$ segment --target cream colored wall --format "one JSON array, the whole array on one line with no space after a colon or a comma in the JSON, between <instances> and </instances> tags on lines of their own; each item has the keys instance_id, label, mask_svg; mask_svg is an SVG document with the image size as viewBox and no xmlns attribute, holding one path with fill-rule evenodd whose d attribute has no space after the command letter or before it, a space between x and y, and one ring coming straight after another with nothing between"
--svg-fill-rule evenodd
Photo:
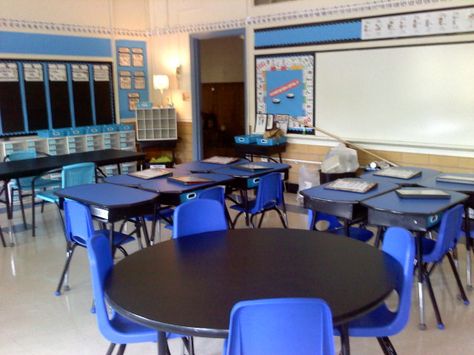
<instances>
[{"instance_id":1,"label":"cream colored wall","mask_svg":"<svg viewBox=\"0 0 474 355\"><path fill-rule=\"evenodd\" d=\"M227 37L204 40L200 42L200 63L201 83L207 83L236 82L243 82L244 74L244 64L243 39L237 36L232 37Z\"/></svg>"}]
</instances>

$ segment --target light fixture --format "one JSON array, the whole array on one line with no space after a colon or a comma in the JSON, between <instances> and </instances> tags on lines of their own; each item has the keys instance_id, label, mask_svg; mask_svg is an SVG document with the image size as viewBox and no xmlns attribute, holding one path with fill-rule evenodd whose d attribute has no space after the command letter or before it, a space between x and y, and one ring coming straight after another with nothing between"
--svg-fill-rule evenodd
<instances>
[{"instance_id":1,"label":"light fixture","mask_svg":"<svg viewBox=\"0 0 474 355\"><path fill-rule=\"evenodd\" d=\"M153 75L153 86L155 90L159 90L161 93L161 97L162 105L160 106L163 106L164 96L164 90L168 89L169 87L169 78L167 75L159 74L157 75Z\"/></svg>"}]
</instances>

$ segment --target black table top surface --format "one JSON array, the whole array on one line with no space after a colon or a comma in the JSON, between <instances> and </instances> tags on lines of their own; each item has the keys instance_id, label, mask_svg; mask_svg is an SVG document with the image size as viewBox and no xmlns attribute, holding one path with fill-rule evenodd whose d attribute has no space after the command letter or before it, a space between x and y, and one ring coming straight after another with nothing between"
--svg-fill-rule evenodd
<instances>
[{"instance_id":1,"label":"black table top surface","mask_svg":"<svg viewBox=\"0 0 474 355\"><path fill-rule=\"evenodd\" d=\"M111 164L141 160L145 158L145 154L131 151L112 149L101 150L86 152L58 155L21 160L5 162L0 163L0 180L4 180L23 177L39 175L50 170L61 168L62 166L85 162L92 162L99 166Z\"/></svg>"},{"instance_id":2,"label":"black table top surface","mask_svg":"<svg viewBox=\"0 0 474 355\"><path fill-rule=\"evenodd\" d=\"M167 241L133 254L117 263L106 281L106 295L113 308L126 317L159 330L212 337L227 337L231 307L238 301L262 298L291 297L316 297L324 299L332 309L334 325L343 324L371 310L383 301L394 288L396 275L401 272L401 265L390 256L366 244L348 238L315 231L278 229L239 229L208 233Z\"/></svg>"}]
</instances>

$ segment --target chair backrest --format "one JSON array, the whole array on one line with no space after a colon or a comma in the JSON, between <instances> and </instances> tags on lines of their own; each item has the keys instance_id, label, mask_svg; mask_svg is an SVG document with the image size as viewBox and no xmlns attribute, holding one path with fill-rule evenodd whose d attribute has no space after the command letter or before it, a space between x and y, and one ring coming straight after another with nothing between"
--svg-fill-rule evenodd
<instances>
[{"instance_id":1,"label":"chair backrest","mask_svg":"<svg viewBox=\"0 0 474 355\"><path fill-rule=\"evenodd\" d=\"M78 239L84 244L86 244L87 240L91 238L94 234L94 229L93 222L89 207L78 202L77 201L65 199L64 204L64 214L66 235L66 239L71 243L74 239Z\"/></svg>"},{"instance_id":2,"label":"chair backrest","mask_svg":"<svg viewBox=\"0 0 474 355\"><path fill-rule=\"evenodd\" d=\"M260 177L255 204L252 213L256 213L262 210L269 205L273 204L275 205L279 205L283 202L283 198L282 179L281 174L275 172Z\"/></svg>"},{"instance_id":3,"label":"chair backrest","mask_svg":"<svg viewBox=\"0 0 474 355\"><path fill-rule=\"evenodd\" d=\"M397 276L395 289L399 297L399 302L398 309L394 318L391 323L387 325L387 336L396 334L403 330L409 319L411 299L415 253L415 243L414 238L408 230L400 227L390 227L386 232L384 236L382 250L390 255L400 263L401 267L399 274Z\"/></svg>"},{"instance_id":4,"label":"chair backrest","mask_svg":"<svg viewBox=\"0 0 474 355\"><path fill-rule=\"evenodd\" d=\"M87 240L87 248L91 275L91 279L96 313L99 328L103 336L112 342L117 342L117 337L120 338L120 336L112 325L111 325L104 297L104 286L106 278L111 270L113 269L113 259L109 241L107 235L103 234L98 234Z\"/></svg>"},{"instance_id":5,"label":"chair backrest","mask_svg":"<svg viewBox=\"0 0 474 355\"><path fill-rule=\"evenodd\" d=\"M460 236L462 231L462 227L463 213L464 209L462 205L457 205L443 213L441 221L438 236L436 241L435 246L431 253L431 255L434 259L441 260L444 256L455 244Z\"/></svg>"},{"instance_id":6,"label":"chair backrest","mask_svg":"<svg viewBox=\"0 0 474 355\"><path fill-rule=\"evenodd\" d=\"M96 183L95 167L94 163L87 162L83 163L68 165L63 167L61 175L62 175L62 188L85 184Z\"/></svg>"},{"instance_id":7,"label":"chair backrest","mask_svg":"<svg viewBox=\"0 0 474 355\"><path fill-rule=\"evenodd\" d=\"M234 305L230 318L229 337L227 343L226 355L257 355L264 354L281 355L300 354L323 355L334 354L332 315L328 306L322 299L300 298L284 298L280 299L264 299L240 302Z\"/></svg>"},{"instance_id":8,"label":"chair backrest","mask_svg":"<svg viewBox=\"0 0 474 355\"><path fill-rule=\"evenodd\" d=\"M225 187L223 186L216 186L214 187L208 188L201 191L200 192L198 196L199 199L208 199L217 201L223 205L224 207L225 203Z\"/></svg>"},{"instance_id":9,"label":"chair backrest","mask_svg":"<svg viewBox=\"0 0 474 355\"><path fill-rule=\"evenodd\" d=\"M224 230L228 228L223 205L221 203L214 200L206 199L195 199L179 205L175 210L173 217L173 239L193 234L215 231Z\"/></svg>"}]
</instances>

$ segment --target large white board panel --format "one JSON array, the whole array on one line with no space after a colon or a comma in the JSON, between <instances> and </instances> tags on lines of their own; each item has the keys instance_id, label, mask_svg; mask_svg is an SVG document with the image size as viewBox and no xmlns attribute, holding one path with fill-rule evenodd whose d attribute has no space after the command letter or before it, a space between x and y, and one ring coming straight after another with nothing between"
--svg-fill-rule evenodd
<instances>
[{"instance_id":1,"label":"large white board panel","mask_svg":"<svg viewBox=\"0 0 474 355\"><path fill-rule=\"evenodd\" d=\"M316 53L316 125L344 138L370 142L374 141L390 143L425 144L442 147L457 146L474 147L474 44L439 45Z\"/></svg>"}]
</instances>

